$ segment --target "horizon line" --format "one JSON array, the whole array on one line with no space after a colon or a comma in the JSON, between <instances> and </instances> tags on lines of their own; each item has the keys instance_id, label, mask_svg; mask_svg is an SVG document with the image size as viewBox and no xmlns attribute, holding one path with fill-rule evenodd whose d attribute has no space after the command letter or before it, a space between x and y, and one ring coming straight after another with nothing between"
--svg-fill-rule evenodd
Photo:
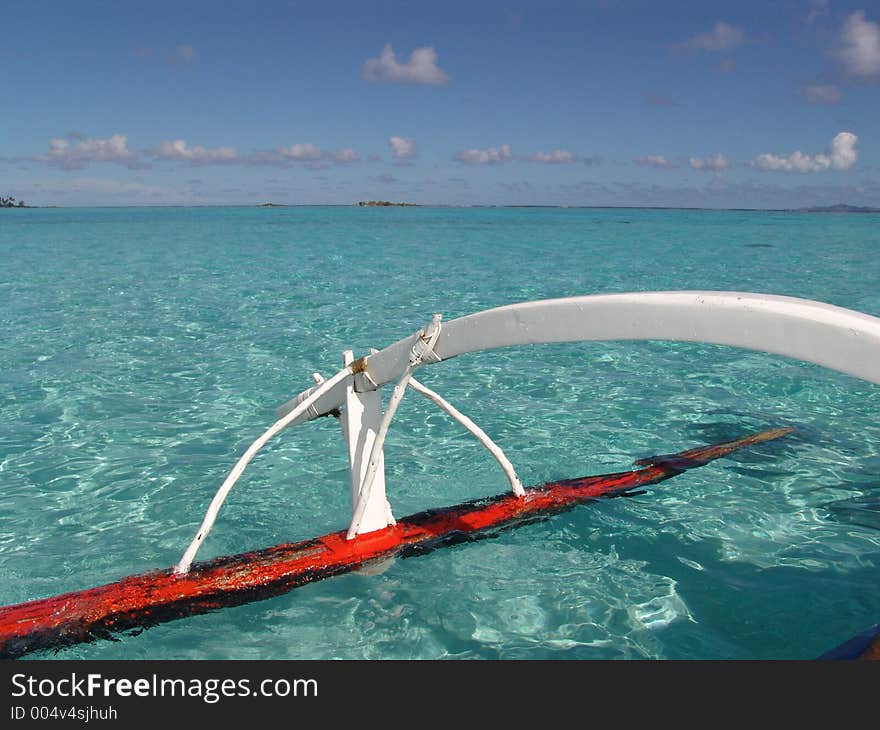
<instances>
[{"instance_id":1,"label":"horizon line","mask_svg":"<svg viewBox=\"0 0 880 730\"><path fill-rule=\"evenodd\" d=\"M450 208L454 209L489 208L529 208L574 209L637 210L723 211L758 212L832 212L835 207L853 208L858 212L880 213L880 209L873 206L858 206L847 204L819 205L779 208L726 207L639 205L588 205L566 204L465 204L421 203L394 204L386 206L364 206L357 203L275 203L264 203L142 204L84 205L28 205L11 207L10 210L35 209L60 209L73 210L77 209L174 208L303 208L329 207L352 208L364 207L371 208Z\"/></svg>"}]
</instances>

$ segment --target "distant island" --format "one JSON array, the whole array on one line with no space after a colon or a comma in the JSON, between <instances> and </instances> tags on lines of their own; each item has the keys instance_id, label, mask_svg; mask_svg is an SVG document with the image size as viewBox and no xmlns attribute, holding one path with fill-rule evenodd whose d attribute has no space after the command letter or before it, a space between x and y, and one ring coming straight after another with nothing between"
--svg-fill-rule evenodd
<instances>
[{"instance_id":1,"label":"distant island","mask_svg":"<svg viewBox=\"0 0 880 730\"><path fill-rule=\"evenodd\" d=\"M814 206L797 209L797 212L822 213L880 213L880 208L854 206L846 204L837 204L829 206Z\"/></svg>"},{"instance_id":2,"label":"distant island","mask_svg":"<svg viewBox=\"0 0 880 730\"><path fill-rule=\"evenodd\" d=\"M23 201L17 201L12 195L7 197L0 197L0 208L23 208L27 207Z\"/></svg>"},{"instance_id":3,"label":"distant island","mask_svg":"<svg viewBox=\"0 0 880 730\"><path fill-rule=\"evenodd\" d=\"M418 205L413 203L373 200L371 201L360 201L356 204L360 207L415 207Z\"/></svg>"}]
</instances>

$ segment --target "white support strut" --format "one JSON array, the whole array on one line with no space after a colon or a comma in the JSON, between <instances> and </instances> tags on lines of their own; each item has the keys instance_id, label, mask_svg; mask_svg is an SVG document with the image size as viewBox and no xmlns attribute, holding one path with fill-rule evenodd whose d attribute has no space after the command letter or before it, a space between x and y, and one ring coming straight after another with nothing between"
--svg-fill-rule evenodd
<instances>
[{"instance_id":1,"label":"white support strut","mask_svg":"<svg viewBox=\"0 0 880 730\"><path fill-rule=\"evenodd\" d=\"M510 483L512 492L518 497L525 496L525 490L512 464L501 449L476 423L459 411L441 396L415 379L411 377L409 381L409 386L435 404L461 424L480 441L496 460L502 468Z\"/></svg>"},{"instance_id":2,"label":"white support strut","mask_svg":"<svg viewBox=\"0 0 880 730\"><path fill-rule=\"evenodd\" d=\"M250 446L235 465L213 498L201 525L194 538L175 567L174 572L178 574L187 573L201 544L210 532L225 498L247 466L262 446L301 414L306 412L323 394L352 375L352 368L348 365L331 378L318 385L316 389L295 408L277 421L256 440Z\"/></svg>"}]
</instances>

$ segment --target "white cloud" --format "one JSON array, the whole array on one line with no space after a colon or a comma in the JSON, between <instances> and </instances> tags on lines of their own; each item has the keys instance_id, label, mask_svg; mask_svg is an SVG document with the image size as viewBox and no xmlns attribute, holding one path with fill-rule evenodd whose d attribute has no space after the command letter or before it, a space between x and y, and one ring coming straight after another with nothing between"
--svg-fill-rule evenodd
<instances>
[{"instance_id":1,"label":"white cloud","mask_svg":"<svg viewBox=\"0 0 880 730\"><path fill-rule=\"evenodd\" d=\"M671 168L675 166L662 155L649 154L649 155L633 160L637 165L644 166L662 168Z\"/></svg>"},{"instance_id":2,"label":"white cloud","mask_svg":"<svg viewBox=\"0 0 880 730\"><path fill-rule=\"evenodd\" d=\"M840 38L840 43L837 53L847 72L854 76L866 79L875 78L880 78L880 24L866 20L864 11L858 11L848 16L844 24Z\"/></svg>"},{"instance_id":3,"label":"white cloud","mask_svg":"<svg viewBox=\"0 0 880 730\"><path fill-rule=\"evenodd\" d=\"M92 162L114 162L130 168L142 167L135 153L128 148L128 141L126 135L116 134L106 139L85 137L77 133L64 138L54 138L49 141L49 151L44 155L36 156L32 159L68 170L82 169Z\"/></svg>"},{"instance_id":4,"label":"white cloud","mask_svg":"<svg viewBox=\"0 0 880 730\"><path fill-rule=\"evenodd\" d=\"M752 165L760 170L771 171L798 172L804 173L828 169L830 165L830 160L827 156L822 154L811 156L800 151L796 151L787 155L779 155L768 153L761 154L752 161Z\"/></svg>"},{"instance_id":5,"label":"white cloud","mask_svg":"<svg viewBox=\"0 0 880 730\"><path fill-rule=\"evenodd\" d=\"M414 139L395 136L389 137L389 143L392 149L392 153L394 158L399 160L408 159L414 156L416 152L416 147Z\"/></svg>"},{"instance_id":6,"label":"white cloud","mask_svg":"<svg viewBox=\"0 0 880 730\"><path fill-rule=\"evenodd\" d=\"M386 44L378 58L370 58L364 63L363 75L366 80L373 82L389 82L431 85L443 85L449 83L450 77L437 66L437 54L433 47L424 47L416 48L410 55L409 60L405 63L398 62L391 44Z\"/></svg>"},{"instance_id":7,"label":"white cloud","mask_svg":"<svg viewBox=\"0 0 880 730\"><path fill-rule=\"evenodd\" d=\"M858 159L858 153L856 149L858 138L855 134L848 132L841 132L834 137L829 148L832 166L835 170L845 170L850 168L855 165Z\"/></svg>"},{"instance_id":8,"label":"white cloud","mask_svg":"<svg viewBox=\"0 0 880 730\"><path fill-rule=\"evenodd\" d=\"M760 170L807 173L831 169L838 170L847 170L854 166L858 159L858 153L856 149L858 138L855 134L848 132L841 132L834 137L827 152L813 155L809 155L800 151L796 151L787 155L778 155L770 153L764 153L755 158L750 164Z\"/></svg>"},{"instance_id":9,"label":"white cloud","mask_svg":"<svg viewBox=\"0 0 880 730\"><path fill-rule=\"evenodd\" d=\"M271 166L288 168L301 165L312 170L327 169L331 164L346 165L361 162L362 158L354 148L342 148L330 151L326 151L312 143L297 143L286 147L279 147L272 149L257 150L247 155L237 158L241 163L253 166Z\"/></svg>"},{"instance_id":10,"label":"white cloud","mask_svg":"<svg viewBox=\"0 0 880 730\"><path fill-rule=\"evenodd\" d=\"M220 164L240 162L240 158L235 148L226 146L212 149L199 145L189 147L185 140L179 139L178 140L161 142L153 152L155 158L165 160L184 161L194 165Z\"/></svg>"},{"instance_id":11,"label":"white cloud","mask_svg":"<svg viewBox=\"0 0 880 730\"><path fill-rule=\"evenodd\" d=\"M685 49L716 52L721 51L729 51L741 45L745 39L744 33L740 28L719 20L711 31L697 35L681 44Z\"/></svg>"},{"instance_id":12,"label":"white cloud","mask_svg":"<svg viewBox=\"0 0 880 730\"><path fill-rule=\"evenodd\" d=\"M327 167L331 164L349 164L362 161L359 154L354 148L344 148L333 151L325 151L312 143L298 143L285 147L256 151L238 159L243 163L251 165L265 166L289 167L300 164L310 169L322 169Z\"/></svg>"},{"instance_id":13,"label":"white cloud","mask_svg":"<svg viewBox=\"0 0 880 730\"><path fill-rule=\"evenodd\" d=\"M562 164L575 162L577 158L574 154L569 151L557 149L550 152L539 151L527 158L529 161L554 164Z\"/></svg>"},{"instance_id":14,"label":"white cloud","mask_svg":"<svg viewBox=\"0 0 880 730\"><path fill-rule=\"evenodd\" d=\"M322 158L323 152L312 143L298 143L288 147L279 149L278 152L283 158L301 161L315 161Z\"/></svg>"},{"instance_id":15,"label":"white cloud","mask_svg":"<svg viewBox=\"0 0 880 730\"><path fill-rule=\"evenodd\" d=\"M730 162L728 158L720 152L705 158L689 158L689 165L692 169L710 171L720 171L730 167Z\"/></svg>"},{"instance_id":16,"label":"white cloud","mask_svg":"<svg viewBox=\"0 0 880 730\"><path fill-rule=\"evenodd\" d=\"M470 149L459 151L453 158L465 164L474 165L496 164L509 161L513 158L510 146L506 143L497 148L492 147L485 150L474 149Z\"/></svg>"},{"instance_id":17,"label":"white cloud","mask_svg":"<svg viewBox=\"0 0 880 730\"><path fill-rule=\"evenodd\" d=\"M805 87L803 92L806 99L813 103L831 105L838 103L842 99L842 94L839 88L834 85L827 85L813 84Z\"/></svg>"},{"instance_id":18,"label":"white cloud","mask_svg":"<svg viewBox=\"0 0 880 730\"><path fill-rule=\"evenodd\" d=\"M333 157L334 162L344 164L356 162L360 161L360 157L354 149L348 148L334 152Z\"/></svg>"}]
</instances>

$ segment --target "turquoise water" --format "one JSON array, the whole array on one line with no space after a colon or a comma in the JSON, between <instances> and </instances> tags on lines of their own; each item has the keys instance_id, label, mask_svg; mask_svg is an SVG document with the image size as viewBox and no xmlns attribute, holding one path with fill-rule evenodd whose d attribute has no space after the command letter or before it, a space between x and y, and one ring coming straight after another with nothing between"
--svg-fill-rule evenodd
<instances>
[{"instance_id":1,"label":"turquoise water","mask_svg":"<svg viewBox=\"0 0 880 730\"><path fill-rule=\"evenodd\" d=\"M438 311L447 319L493 306L546 297L658 289L736 289L807 297L880 315L880 217L717 211L552 209L316 208L0 210L0 605L90 586L177 562L218 486L243 450L273 419L274 407L311 384L311 372L335 373L345 348L361 354L412 333ZM635 498L604 501L484 540L393 563L380 575L347 574L273 599L154 627L144 634L67 649L58 658L812 658L880 620L880 387L797 361L718 346L648 342L553 345L470 355L422 371L419 378L473 417L506 451L526 484L628 468L633 459L733 437L768 426L795 425L797 434L676 477ZM252 464L229 498L199 558L243 551L340 529L348 520L348 491L343 440L331 418L283 432ZM505 491L504 475L468 435L428 403L409 394L399 410L386 447L389 495L397 515Z\"/></svg>"}]
</instances>

